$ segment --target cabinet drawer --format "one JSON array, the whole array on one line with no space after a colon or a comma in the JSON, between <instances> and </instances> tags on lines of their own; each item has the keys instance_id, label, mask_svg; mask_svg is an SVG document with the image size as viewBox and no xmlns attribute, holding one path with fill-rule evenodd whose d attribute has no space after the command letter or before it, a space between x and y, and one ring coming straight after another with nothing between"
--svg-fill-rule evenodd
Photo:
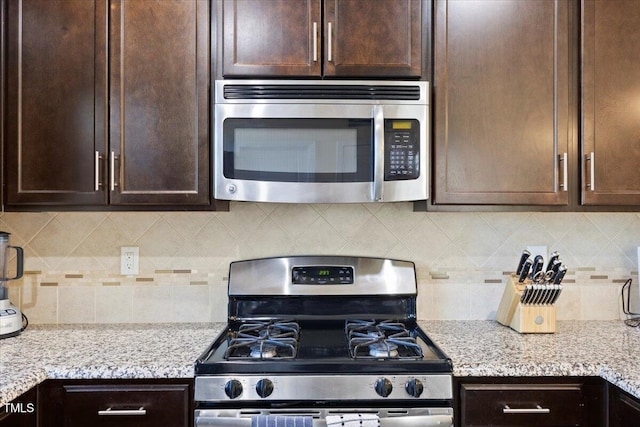
<instances>
[{"instance_id":1,"label":"cabinet drawer","mask_svg":"<svg viewBox=\"0 0 640 427\"><path fill-rule=\"evenodd\" d=\"M581 384L462 384L461 389L461 426L578 426L583 425L583 413L584 409L583 394Z\"/></svg>"},{"instance_id":2,"label":"cabinet drawer","mask_svg":"<svg viewBox=\"0 0 640 427\"><path fill-rule=\"evenodd\" d=\"M185 384L147 385L143 384L137 385L64 385L63 398L64 402L63 407L65 427L96 426L115 426L122 427L131 426L142 427L189 426L189 386Z\"/></svg>"}]
</instances>

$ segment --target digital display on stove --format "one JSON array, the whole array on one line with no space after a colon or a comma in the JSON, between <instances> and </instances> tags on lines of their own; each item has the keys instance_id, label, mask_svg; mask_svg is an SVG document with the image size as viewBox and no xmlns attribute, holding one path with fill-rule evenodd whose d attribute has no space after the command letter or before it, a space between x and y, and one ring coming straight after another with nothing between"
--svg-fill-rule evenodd
<instances>
[{"instance_id":1,"label":"digital display on stove","mask_svg":"<svg viewBox=\"0 0 640 427\"><path fill-rule=\"evenodd\" d=\"M295 284L354 284L354 271L353 267L345 266L305 266L301 267L292 267L292 283Z\"/></svg>"}]
</instances>

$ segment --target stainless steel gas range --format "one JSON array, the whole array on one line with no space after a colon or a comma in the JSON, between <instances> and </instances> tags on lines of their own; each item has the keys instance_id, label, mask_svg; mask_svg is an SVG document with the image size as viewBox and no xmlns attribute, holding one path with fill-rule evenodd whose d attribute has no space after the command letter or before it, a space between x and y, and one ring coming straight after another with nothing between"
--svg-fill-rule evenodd
<instances>
[{"instance_id":1,"label":"stainless steel gas range","mask_svg":"<svg viewBox=\"0 0 640 427\"><path fill-rule=\"evenodd\" d=\"M320 427L336 425L355 426L453 426L452 362L432 341L416 322L416 303L417 289L415 267L412 262L377 258L330 256L293 256L231 262L229 274L228 326L195 363L195 426L273 426L298 425Z\"/></svg>"}]
</instances>

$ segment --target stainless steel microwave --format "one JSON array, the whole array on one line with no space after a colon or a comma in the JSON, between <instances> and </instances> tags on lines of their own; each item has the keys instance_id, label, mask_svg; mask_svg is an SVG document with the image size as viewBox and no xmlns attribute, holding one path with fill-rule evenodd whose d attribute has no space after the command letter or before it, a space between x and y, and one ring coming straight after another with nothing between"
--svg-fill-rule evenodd
<instances>
[{"instance_id":1,"label":"stainless steel microwave","mask_svg":"<svg viewBox=\"0 0 640 427\"><path fill-rule=\"evenodd\" d=\"M425 200L428 194L429 105L428 82L413 81L218 80L215 85L214 192L216 198L226 200L290 203L350 203Z\"/></svg>"}]
</instances>

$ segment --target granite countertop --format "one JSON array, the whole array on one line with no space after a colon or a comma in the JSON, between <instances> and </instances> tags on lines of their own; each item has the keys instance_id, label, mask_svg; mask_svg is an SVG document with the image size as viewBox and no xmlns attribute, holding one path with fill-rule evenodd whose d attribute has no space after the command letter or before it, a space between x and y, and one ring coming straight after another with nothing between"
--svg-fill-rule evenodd
<instances>
[{"instance_id":1,"label":"granite countertop","mask_svg":"<svg viewBox=\"0 0 640 427\"><path fill-rule=\"evenodd\" d=\"M79 379L102 378L188 378L194 375L193 366L195 361L206 349L225 325L221 323L203 324L32 325L19 336L0 341L0 406L48 378ZM452 360L455 376L600 376L640 399L640 328L626 327L622 321L559 321L556 334L520 334L493 321L420 321L421 325L432 339Z\"/></svg>"},{"instance_id":2,"label":"granite countertop","mask_svg":"<svg viewBox=\"0 0 640 427\"><path fill-rule=\"evenodd\" d=\"M54 379L171 378L189 378L194 376L194 361L205 351L225 325L221 323L201 324L115 324L93 325L31 325L19 336L0 341L0 407L46 379Z\"/></svg>"},{"instance_id":3,"label":"granite countertop","mask_svg":"<svg viewBox=\"0 0 640 427\"><path fill-rule=\"evenodd\" d=\"M431 338L452 360L455 376L600 376L640 399L640 328L628 327L621 321L558 321L555 334L521 334L494 321L421 321L420 324Z\"/></svg>"}]
</instances>

